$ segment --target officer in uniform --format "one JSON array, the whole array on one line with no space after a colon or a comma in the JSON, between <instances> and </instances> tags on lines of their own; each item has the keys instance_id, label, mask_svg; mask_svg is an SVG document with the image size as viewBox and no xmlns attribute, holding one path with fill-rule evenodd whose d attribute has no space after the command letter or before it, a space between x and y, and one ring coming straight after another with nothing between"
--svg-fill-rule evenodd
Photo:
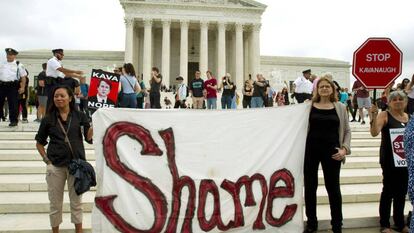
<instances>
[{"instance_id":1,"label":"officer in uniform","mask_svg":"<svg viewBox=\"0 0 414 233\"><path fill-rule=\"evenodd\" d=\"M7 61L0 64L0 108L3 109L5 98L7 97L9 108L10 122L9 126L14 127L18 125L18 95L24 93L26 82L27 74L25 69L22 64L15 60L18 53L15 49L11 48L7 48L5 49L7 56Z\"/></svg>"},{"instance_id":2,"label":"officer in uniform","mask_svg":"<svg viewBox=\"0 0 414 233\"><path fill-rule=\"evenodd\" d=\"M312 82L310 81L311 73L311 69L307 69L307 70L302 71L303 75L302 77L298 77L294 82L295 92L294 94L296 99L298 103L302 103L306 100L310 100L312 98L313 86Z\"/></svg>"},{"instance_id":3,"label":"officer in uniform","mask_svg":"<svg viewBox=\"0 0 414 233\"><path fill-rule=\"evenodd\" d=\"M47 106L49 106L51 102L52 104L53 99L52 94L53 89L63 83L65 77L71 77L82 78L83 76L83 71L71 70L63 67L61 61L63 60L64 56L64 50L62 49L54 49L53 51L52 49L53 56L52 58L48 60L47 64L46 73L47 79L46 77L45 90L47 94L48 92L48 97Z\"/></svg>"}]
</instances>

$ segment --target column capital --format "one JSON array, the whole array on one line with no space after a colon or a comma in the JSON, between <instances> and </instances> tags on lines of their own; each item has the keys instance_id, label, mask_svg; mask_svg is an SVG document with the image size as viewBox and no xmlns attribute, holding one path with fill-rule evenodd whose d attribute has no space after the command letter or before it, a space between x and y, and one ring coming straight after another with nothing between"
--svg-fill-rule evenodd
<instances>
[{"instance_id":1,"label":"column capital","mask_svg":"<svg viewBox=\"0 0 414 233\"><path fill-rule=\"evenodd\" d=\"M245 26L244 24L237 22L236 24L235 22L235 27L236 31L243 31L243 30Z\"/></svg>"},{"instance_id":2,"label":"column capital","mask_svg":"<svg viewBox=\"0 0 414 233\"><path fill-rule=\"evenodd\" d=\"M163 27L169 27L171 24L171 19L162 19L162 23Z\"/></svg>"},{"instance_id":3,"label":"column capital","mask_svg":"<svg viewBox=\"0 0 414 233\"><path fill-rule=\"evenodd\" d=\"M223 29L226 30L228 26L228 22L226 21L218 21L217 24L219 29Z\"/></svg>"},{"instance_id":4,"label":"column capital","mask_svg":"<svg viewBox=\"0 0 414 233\"><path fill-rule=\"evenodd\" d=\"M201 28L208 28L209 26L209 21L205 20L201 20L200 23Z\"/></svg>"},{"instance_id":5,"label":"column capital","mask_svg":"<svg viewBox=\"0 0 414 233\"><path fill-rule=\"evenodd\" d=\"M153 20L151 19L153 18L144 18L143 20L145 28L146 27L152 27Z\"/></svg>"},{"instance_id":6,"label":"column capital","mask_svg":"<svg viewBox=\"0 0 414 233\"><path fill-rule=\"evenodd\" d=\"M251 25L252 31L255 32L260 32L261 28L261 23L255 23Z\"/></svg>"},{"instance_id":7,"label":"column capital","mask_svg":"<svg viewBox=\"0 0 414 233\"><path fill-rule=\"evenodd\" d=\"M184 27L188 28L189 26L190 21L188 20L180 20L180 24L182 28Z\"/></svg>"},{"instance_id":8,"label":"column capital","mask_svg":"<svg viewBox=\"0 0 414 233\"><path fill-rule=\"evenodd\" d=\"M135 18L130 17L126 17L125 16L124 21L126 27L130 27L133 26L135 20L133 19Z\"/></svg>"}]
</instances>

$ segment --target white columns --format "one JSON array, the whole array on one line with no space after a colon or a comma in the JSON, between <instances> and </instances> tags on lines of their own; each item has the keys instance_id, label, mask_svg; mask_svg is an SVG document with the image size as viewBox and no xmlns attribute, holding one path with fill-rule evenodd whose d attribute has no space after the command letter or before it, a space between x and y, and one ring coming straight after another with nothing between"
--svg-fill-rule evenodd
<instances>
[{"instance_id":1,"label":"white columns","mask_svg":"<svg viewBox=\"0 0 414 233\"><path fill-rule=\"evenodd\" d=\"M243 79L244 81L243 74L244 71L243 66L243 60L244 56L243 51L243 25L239 23L236 23L235 27L236 31L235 46L236 53L235 60L235 80L233 80L236 84L236 86L239 92L242 89L243 85Z\"/></svg>"},{"instance_id":2,"label":"white columns","mask_svg":"<svg viewBox=\"0 0 414 233\"><path fill-rule=\"evenodd\" d=\"M226 35L226 24L223 22L219 22L218 25L218 44L217 49L218 47L217 68L217 79L220 80L220 78L224 76L226 72L226 39L225 41Z\"/></svg>"},{"instance_id":3,"label":"white columns","mask_svg":"<svg viewBox=\"0 0 414 233\"><path fill-rule=\"evenodd\" d=\"M200 65L199 65L202 78L206 78L206 72L208 69L208 26L209 26L208 22L205 21L201 21L200 26Z\"/></svg>"},{"instance_id":4,"label":"white columns","mask_svg":"<svg viewBox=\"0 0 414 233\"><path fill-rule=\"evenodd\" d=\"M250 57L250 62L251 62L250 66L251 70L252 78L255 78L257 74L261 72L260 63L260 32L261 24L254 24L252 28L251 37L251 43L249 47L250 49L249 53Z\"/></svg>"},{"instance_id":5,"label":"white columns","mask_svg":"<svg viewBox=\"0 0 414 233\"><path fill-rule=\"evenodd\" d=\"M162 46L162 70L163 80L164 85L168 88L170 84L170 32L171 20L163 20L162 23L163 27Z\"/></svg>"},{"instance_id":6,"label":"white columns","mask_svg":"<svg viewBox=\"0 0 414 233\"><path fill-rule=\"evenodd\" d=\"M151 77L152 54L152 20L150 19L144 19L144 38L143 59L143 76L146 86L149 84L149 81Z\"/></svg>"},{"instance_id":7,"label":"white columns","mask_svg":"<svg viewBox=\"0 0 414 233\"><path fill-rule=\"evenodd\" d=\"M126 28L125 45L125 58L124 56L125 63L132 63L133 61L133 53L134 47L133 49L134 39L134 19L132 18L125 18L124 20Z\"/></svg>"},{"instance_id":8,"label":"white columns","mask_svg":"<svg viewBox=\"0 0 414 233\"><path fill-rule=\"evenodd\" d=\"M181 27L180 49L180 74L183 78L184 79L184 83L188 84L188 36L189 21L183 20L184 21L180 21Z\"/></svg>"}]
</instances>

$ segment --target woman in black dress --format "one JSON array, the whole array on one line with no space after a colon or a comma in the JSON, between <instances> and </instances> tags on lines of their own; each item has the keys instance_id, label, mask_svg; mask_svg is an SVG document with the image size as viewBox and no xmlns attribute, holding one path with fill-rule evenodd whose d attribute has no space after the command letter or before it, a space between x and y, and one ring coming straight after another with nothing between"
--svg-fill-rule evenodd
<instances>
[{"instance_id":1,"label":"woman in black dress","mask_svg":"<svg viewBox=\"0 0 414 233\"><path fill-rule=\"evenodd\" d=\"M304 170L305 202L306 207L307 225L303 233L312 233L317 231L318 225L316 213L317 200L318 174L318 167L321 162L324 176L325 184L328 194L331 212L331 222L333 233L342 233L342 200L340 188L340 172L341 164L345 159L346 155L350 154L350 143L351 133L345 105L339 102L334 83L323 76L317 83L317 88L312 99L312 106L309 118L309 129L306 144Z\"/></svg>"}]
</instances>

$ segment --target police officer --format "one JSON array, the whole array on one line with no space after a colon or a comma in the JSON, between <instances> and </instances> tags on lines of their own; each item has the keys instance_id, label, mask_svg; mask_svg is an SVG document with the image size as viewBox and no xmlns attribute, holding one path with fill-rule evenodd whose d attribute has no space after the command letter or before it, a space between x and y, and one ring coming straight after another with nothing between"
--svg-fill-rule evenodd
<instances>
[{"instance_id":1,"label":"police officer","mask_svg":"<svg viewBox=\"0 0 414 233\"><path fill-rule=\"evenodd\" d=\"M18 95L24 93L26 82L27 74L25 69L22 64L15 60L18 53L15 49L11 48L5 48L7 60L0 64L0 109L3 109L5 98L7 97L9 108L10 122L9 126L14 127L18 125L18 117L17 119L18 111L18 106L17 108L18 100Z\"/></svg>"},{"instance_id":2,"label":"police officer","mask_svg":"<svg viewBox=\"0 0 414 233\"><path fill-rule=\"evenodd\" d=\"M48 93L48 102L47 106L53 101L53 97L51 95L53 89L58 85L63 83L65 77L71 77L82 78L83 76L83 71L71 70L63 67L61 61L63 60L64 56L64 50L62 49L54 49L53 51L52 49L53 56L52 58L48 60L47 64L46 73L47 78L46 79L45 91Z\"/></svg>"}]
</instances>

